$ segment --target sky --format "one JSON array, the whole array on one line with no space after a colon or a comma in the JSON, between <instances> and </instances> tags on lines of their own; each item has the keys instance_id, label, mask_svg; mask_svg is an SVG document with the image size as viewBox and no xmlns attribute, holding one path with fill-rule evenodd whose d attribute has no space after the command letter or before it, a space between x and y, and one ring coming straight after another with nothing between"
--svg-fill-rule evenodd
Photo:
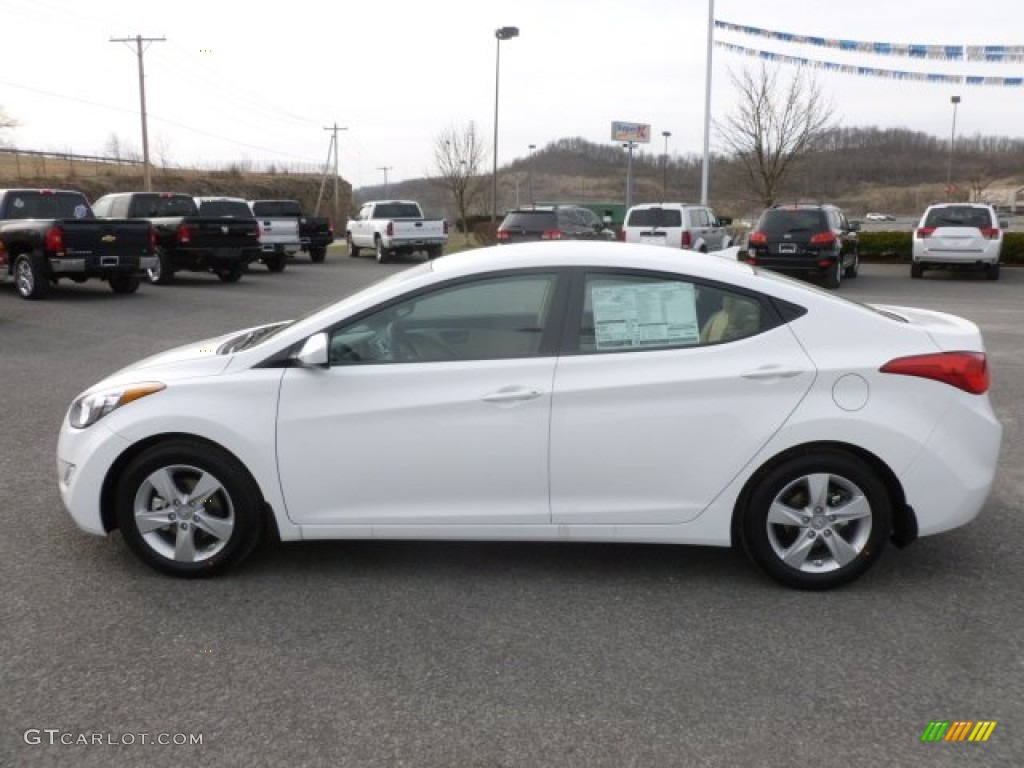
<instances>
[{"instance_id":1,"label":"sky","mask_svg":"<svg viewBox=\"0 0 1024 768\"><path fill-rule=\"evenodd\" d=\"M319 171L327 159L332 124L339 126L339 173L357 187L432 174L435 142L444 130L473 124L489 146L484 171L490 168L494 124L496 28L518 26L520 36L500 43L498 162L505 164L558 139L579 136L596 143L610 142L613 120L651 125L652 142L641 149L658 155L664 151L667 130L669 155L701 154L703 143L709 0L519 0L515 3L457 0L322 3L318 0L292 0L284 3L112 0L0 0L4 56L0 74L0 109L20 124L5 140L20 149L102 154L112 135L138 150L142 147L136 46L110 40L139 35L166 40L147 44L144 55L151 160L183 165L276 164ZM714 18L721 22L828 39L936 45L1024 45L1024 1L992 0L974 7L959 0L867 0L841 4L819 0L714 0ZM1024 136L1024 87L976 86L885 79L806 67L832 102L840 125L904 128L946 138L952 133L952 95L961 96L956 115L956 135ZM714 40L755 51L879 69L995 78L1024 76L1024 64L926 60L847 51L716 29ZM722 47L713 47L711 118L723 121L737 107L730 74L759 65L757 59ZM792 64L776 63L785 79L798 72ZM723 149L712 126L711 149Z\"/></svg>"}]
</instances>

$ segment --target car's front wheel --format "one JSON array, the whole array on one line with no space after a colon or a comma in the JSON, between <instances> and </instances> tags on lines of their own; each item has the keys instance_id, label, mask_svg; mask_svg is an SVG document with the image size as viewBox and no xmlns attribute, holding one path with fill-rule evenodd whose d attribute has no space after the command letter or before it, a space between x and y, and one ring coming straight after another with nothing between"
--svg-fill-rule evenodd
<instances>
[{"instance_id":1,"label":"car's front wheel","mask_svg":"<svg viewBox=\"0 0 1024 768\"><path fill-rule=\"evenodd\" d=\"M151 446L131 461L119 479L116 490L116 516L118 525L129 548L144 562L155 569L174 576L195 577L213 575L243 560L258 542L261 530L261 496L253 480L239 462L221 449L203 442L186 439L173 439Z\"/></svg>"},{"instance_id":2,"label":"car's front wheel","mask_svg":"<svg viewBox=\"0 0 1024 768\"><path fill-rule=\"evenodd\" d=\"M753 487L740 521L742 541L751 559L771 577L784 584L802 589L817 590L831 589L848 583L864 573L880 556L891 530L891 501L884 485L868 465L851 454L833 449L825 449L795 455L769 471Z\"/></svg>"}]
</instances>

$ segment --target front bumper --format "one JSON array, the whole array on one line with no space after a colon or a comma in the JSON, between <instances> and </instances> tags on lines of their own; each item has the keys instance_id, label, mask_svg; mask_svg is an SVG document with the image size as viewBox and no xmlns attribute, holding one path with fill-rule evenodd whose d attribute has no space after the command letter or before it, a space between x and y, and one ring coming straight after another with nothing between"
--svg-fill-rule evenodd
<instances>
[{"instance_id":1,"label":"front bumper","mask_svg":"<svg viewBox=\"0 0 1024 768\"><path fill-rule=\"evenodd\" d=\"M58 439L57 456L58 485L63 503L74 521L80 528L92 534L105 535L108 531L102 521L101 498L103 484L114 462L129 445L128 441L111 431L101 422L82 430L72 428L65 417Z\"/></svg>"}]
</instances>

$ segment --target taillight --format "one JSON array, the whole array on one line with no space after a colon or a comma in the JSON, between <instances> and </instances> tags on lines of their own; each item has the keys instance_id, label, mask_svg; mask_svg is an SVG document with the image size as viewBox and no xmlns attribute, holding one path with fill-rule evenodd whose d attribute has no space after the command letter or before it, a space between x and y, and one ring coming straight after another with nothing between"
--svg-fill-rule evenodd
<instances>
[{"instance_id":1,"label":"taillight","mask_svg":"<svg viewBox=\"0 0 1024 768\"><path fill-rule=\"evenodd\" d=\"M880 368L880 372L920 377L948 384L971 394L983 394L989 389L990 377L986 355L980 352L947 352L922 355L894 359Z\"/></svg>"},{"instance_id":2,"label":"taillight","mask_svg":"<svg viewBox=\"0 0 1024 768\"><path fill-rule=\"evenodd\" d=\"M686 248L692 248L692 237L690 231L683 231L681 235L680 242L680 247L685 249Z\"/></svg>"},{"instance_id":3,"label":"taillight","mask_svg":"<svg viewBox=\"0 0 1024 768\"><path fill-rule=\"evenodd\" d=\"M388 237L392 237L394 234L394 222L389 221L386 226L385 232Z\"/></svg>"},{"instance_id":4,"label":"taillight","mask_svg":"<svg viewBox=\"0 0 1024 768\"><path fill-rule=\"evenodd\" d=\"M836 235L830 231L828 232L823 232L815 234L810 238L810 244L817 246L826 246L834 244L836 241Z\"/></svg>"},{"instance_id":5,"label":"taillight","mask_svg":"<svg viewBox=\"0 0 1024 768\"><path fill-rule=\"evenodd\" d=\"M560 240L563 235L562 231L558 229L550 229L548 230L544 230L541 234L541 240Z\"/></svg>"},{"instance_id":6,"label":"taillight","mask_svg":"<svg viewBox=\"0 0 1024 768\"><path fill-rule=\"evenodd\" d=\"M748 238L748 245L753 246L765 246L768 242L768 237L764 232L756 231L750 234Z\"/></svg>"},{"instance_id":7,"label":"taillight","mask_svg":"<svg viewBox=\"0 0 1024 768\"><path fill-rule=\"evenodd\" d=\"M157 243L156 231L154 227L151 226L148 231L148 245L150 251L155 251Z\"/></svg>"},{"instance_id":8,"label":"taillight","mask_svg":"<svg viewBox=\"0 0 1024 768\"><path fill-rule=\"evenodd\" d=\"M449 225L447 220L443 220L443 233L444 235L448 235L449 231Z\"/></svg>"},{"instance_id":9,"label":"taillight","mask_svg":"<svg viewBox=\"0 0 1024 768\"><path fill-rule=\"evenodd\" d=\"M496 236L498 241L506 241L510 240L510 231L503 229L498 229Z\"/></svg>"},{"instance_id":10,"label":"taillight","mask_svg":"<svg viewBox=\"0 0 1024 768\"><path fill-rule=\"evenodd\" d=\"M1000 230L995 228L980 228L980 232L983 237L987 239L998 239Z\"/></svg>"},{"instance_id":11,"label":"taillight","mask_svg":"<svg viewBox=\"0 0 1024 768\"><path fill-rule=\"evenodd\" d=\"M917 237L922 239L930 237L934 233L935 229L934 227L924 227L916 229L916 233Z\"/></svg>"},{"instance_id":12,"label":"taillight","mask_svg":"<svg viewBox=\"0 0 1024 768\"><path fill-rule=\"evenodd\" d=\"M183 223L179 225L177 232L177 238L180 243L185 244L190 243L192 232L190 227L187 224Z\"/></svg>"},{"instance_id":13,"label":"taillight","mask_svg":"<svg viewBox=\"0 0 1024 768\"><path fill-rule=\"evenodd\" d=\"M47 231L45 237L45 247L48 252L64 252L64 232L62 228L58 226L52 226Z\"/></svg>"},{"instance_id":14,"label":"taillight","mask_svg":"<svg viewBox=\"0 0 1024 768\"><path fill-rule=\"evenodd\" d=\"M328 231L332 236L334 232L333 219L329 217L328 220Z\"/></svg>"}]
</instances>

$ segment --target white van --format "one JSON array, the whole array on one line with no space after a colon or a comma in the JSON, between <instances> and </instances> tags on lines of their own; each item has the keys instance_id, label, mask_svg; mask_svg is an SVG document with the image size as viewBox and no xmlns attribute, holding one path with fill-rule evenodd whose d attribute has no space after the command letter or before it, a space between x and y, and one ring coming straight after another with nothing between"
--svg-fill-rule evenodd
<instances>
[{"instance_id":1,"label":"white van","mask_svg":"<svg viewBox=\"0 0 1024 768\"><path fill-rule=\"evenodd\" d=\"M732 245L732 239L726 227L732 222L728 219L719 219L711 208L697 204L673 203L653 203L632 206L627 212L621 232L621 241L632 243L642 243L707 252L722 250Z\"/></svg>"}]
</instances>

